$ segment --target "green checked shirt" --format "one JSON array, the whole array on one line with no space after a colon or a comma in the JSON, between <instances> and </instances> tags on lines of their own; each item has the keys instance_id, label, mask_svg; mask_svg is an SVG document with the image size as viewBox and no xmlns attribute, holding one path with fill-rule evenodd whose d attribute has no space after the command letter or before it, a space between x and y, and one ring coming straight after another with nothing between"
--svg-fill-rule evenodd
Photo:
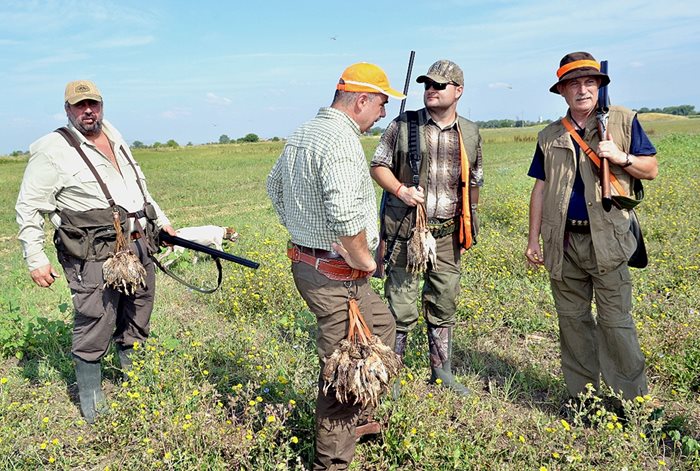
<instances>
[{"instance_id":1,"label":"green checked shirt","mask_svg":"<svg viewBox=\"0 0 700 471\"><path fill-rule=\"evenodd\" d=\"M360 129L356 122L341 111L329 107L320 109L316 117L304 124L289 138L281 155L269 174L267 181L267 192L282 224L288 229L294 244L331 251L333 242L338 242L340 236L353 236L365 230L370 251L377 247L378 239L376 197L366 158L359 139Z\"/></svg>"}]
</instances>

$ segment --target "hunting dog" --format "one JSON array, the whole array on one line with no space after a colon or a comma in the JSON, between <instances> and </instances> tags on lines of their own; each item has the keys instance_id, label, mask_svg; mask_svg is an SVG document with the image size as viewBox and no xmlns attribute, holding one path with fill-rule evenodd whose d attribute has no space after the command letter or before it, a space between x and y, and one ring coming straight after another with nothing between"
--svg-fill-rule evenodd
<instances>
[{"instance_id":1,"label":"hunting dog","mask_svg":"<svg viewBox=\"0 0 700 471\"><path fill-rule=\"evenodd\" d=\"M201 226L185 227L176 230L176 235L181 238L221 251L224 239L235 243L239 236L238 232L232 227L224 227L212 225ZM166 258L170 253L181 254L185 249L179 246L166 247L168 248L161 254L160 258ZM197 257L195 251L195 262Z\"/></svg>"}]
</instances>

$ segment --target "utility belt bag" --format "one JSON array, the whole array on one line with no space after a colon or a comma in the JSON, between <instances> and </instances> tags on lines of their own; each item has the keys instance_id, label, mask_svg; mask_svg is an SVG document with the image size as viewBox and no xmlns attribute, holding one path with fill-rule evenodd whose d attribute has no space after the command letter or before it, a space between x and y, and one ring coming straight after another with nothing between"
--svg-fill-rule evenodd
<instances>
[{"instance_id":1,"label":"utility belt bag","mask_svg":"<svg viewBox=\"0 0 700 471\"><path fill-rule=\"evenodd\" d=\"M144 200L144 204L141 210L130 214L123 208L115 203L107 187L95 168L85 154L76 138L66 127L55 129L78 153L93 174L110 205L108 208L75 211L66 209L60 211L61 225L54 234L54 242L57 249L82 260L97 261L106 260L110 253L114 253L117 235L114 226L114 213L119 213L119 218L122 231L126 234L131 230L136 230L145 239L149 255L153 255L159 251L158 231L156 226L157 214L153 205L147 200L137 172L133 163L121 146L120 150L129 162ZM129 218L134 218L135 227L131 229L127 224ZM146 219L146 227L142 227L139 221L142 217Z\"/></svg>"},{"instance_id":2,"label":"utility belt bag","mask_svg":"<svg viewBox=\"0 0 700 471\"><path fill-rule=\"evenodd\" d=\"M54 233L54 244L59 251L82 260L91 261L105 261L110 254L114 253L117 235L114 227L113 208L103 208L84 211L74 211L66 209L60 211L61 224ZM123 232L127 232L128 212L118 205L119 218Z\"/></svg>"},{"instance_id":3,"label":"utility belt bag","mask_svg":"<svg viewBox=\"0 0 700 471\"><path fill-rule=\"evenodd\" d=\"M441 238L446 236L451 235L457 230L457 225L459 221L459 217L457 216L446 221L440 222L432 223L428 221L427 227L435 239Z\"/></svg>"}]
</instances>

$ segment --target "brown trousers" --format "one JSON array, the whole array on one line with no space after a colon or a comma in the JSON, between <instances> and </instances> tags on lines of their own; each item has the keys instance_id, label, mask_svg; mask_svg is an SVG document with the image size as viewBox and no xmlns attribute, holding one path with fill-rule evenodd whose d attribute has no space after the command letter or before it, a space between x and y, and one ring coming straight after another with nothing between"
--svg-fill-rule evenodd
<instances>
[{"instance_id":1,"label":"brown trousers","mask_svg":"<svg viewBox=\"0 0 700 471\"><path fill-rule=\"evenodd\" d=\"M606 384L616 392L622 392L624 399L633 399L648 392L645 370L645 360L640 348L635 324L631 314L632 304L632 287L630 274L626 263L604 274L599 273L591 236L587 234L568 233L563 264L561 281L551 279L551 286L559 321L562 369L569 394L575 396L585 391L588 383L599 391L601 374ZM594 293L596 305L597 317L593 317L591 307Z\"/></svg>"},{"instance_id":2,"label":"brown trousers","mask_svg":"<svg viewBox=\"0 0 700 471\"><path fill-rule=\"evenodd\" d=\"M83 360L91 362L98 361L106 354L112 341L125 347L131 347L136 342L144 343L150 333L150 317L153 309L155 288L155 275L154 264L147 254L146 245L142 238L129 244L131 248L137 255L146 270L146 286L140 288L131 296L120 293L110 288L104 288L104 279L102 273L103 261L97 262L85 261L58 251L58 258L63 268L70 289L75 312L72 341L72 353Z\"/></svg>"},{"instance_id":3,"label":"brown trousers","mask_svg":"<svg viewBox=\"0 0 700 471\"><path fill-rule=\"evenodd\" d=\"M372 289L367 278L348 282L330 280L306 263L292 263L292 272L297 289L311 311L316 315L318 328L317 339L317 349L322 371L325 357L330 356L348 332L348 298L352 297L357 300L360 310L372 333L393 349L395 341L395 322L388 308L381 299ZM316 450L313 470L346 470L354 457L355 445L355 426L362 412L361 406L341 403L336 400L334 391L329 389L329 394L323 394L321 377L319 375L319 387L316 412Z\"/></svg>"}]
</instances>

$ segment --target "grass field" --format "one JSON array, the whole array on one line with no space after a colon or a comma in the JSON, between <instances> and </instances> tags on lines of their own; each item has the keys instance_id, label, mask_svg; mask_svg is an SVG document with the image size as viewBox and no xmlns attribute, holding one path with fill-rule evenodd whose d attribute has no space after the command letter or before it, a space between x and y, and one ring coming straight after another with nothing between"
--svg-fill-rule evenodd
<instances>
[{"instance_id":1,"label":"grass field","mask_svg":"<svg viewBox=\"0 0 700 471\"><path fill-rule=\"evenodd\" d=\"M223 289L209 297L188 290L161 274L150 342L139 347L134 369L124 381L113 353L102 363L111 412L90 427L81 420L70 353L72 309L68 287L61 277L51 290L35 287L27 275L15 235L14 204L26 160L0 157L0 469L308 469L313 449L313 416L316 378L315 321L296 292L284 252L287 232L277 222L265 192L265 178L283 144L262 142L136 152L152 192L176 226L211 224L237 227L242 239L227 250L262 263L257 271L227 264ZM530 180L526 174L534 148L536 129L484 130L486 183L481 196L481 232L479 244L465 256L455 342L455 364L461 379L474 393L466 400L426 383L429 373L424 322L409 339L401 398L384 401L377 413L385 428L380 440L359 444L353 469L526 469L531 470L700 469L700 120L646 120L644 125L658 149L659 179L645 184L646 198L638 210L650 257L649 268L633 271L635 315L653 396L627 404L628 424L609 412L592 417L590 426L583 423L587 410L572 411L566 421L559 412L566 395L559 366L557 322L546 273L527 269L524 260ZM662 402L666 411L661 420L648 420L655 399ZM369 157L377 143L377 138L363 140Z\"/></svg>"}]
</instances>

